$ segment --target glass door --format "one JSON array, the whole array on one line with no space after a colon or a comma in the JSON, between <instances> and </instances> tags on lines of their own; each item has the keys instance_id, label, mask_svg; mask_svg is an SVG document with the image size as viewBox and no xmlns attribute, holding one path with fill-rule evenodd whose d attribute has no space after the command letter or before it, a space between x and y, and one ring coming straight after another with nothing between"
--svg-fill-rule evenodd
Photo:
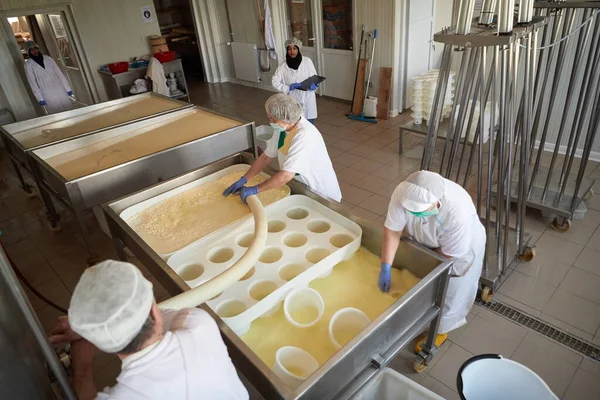
<instances>
[{"instance_id":1,"label":"glass door","mask_svg":"<svg viewBox=\"0 0 600 400\"><path fill-rule=\"evenodd\" d=\"M302 55L310 58L319 72L320 70L316 52L316 43L313 20L313 0L287 0L287 25L288 37L294 37L300 40L303 44Z\"/></svg>"},{"instance_id":2,"label":"glass door","mask_svg":"<svg viewBox=\"0 0 600 400\"><path fill-rule=\"evenodd\" d=\"M43 35L50 54L65 74L70 82L75 96L78 102L88 105L93 104L89 88L83 72L80 67L78 56L75 51L68 27L65 22L63 12L56 13L40 14L35 15Z\"/></svg>"}]
</instances>

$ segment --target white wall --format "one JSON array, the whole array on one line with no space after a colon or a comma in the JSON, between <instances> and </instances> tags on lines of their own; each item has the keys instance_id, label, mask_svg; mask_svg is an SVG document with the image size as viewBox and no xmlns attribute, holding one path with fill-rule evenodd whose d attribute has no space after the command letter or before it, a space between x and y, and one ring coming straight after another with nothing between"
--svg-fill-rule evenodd
<instances>
[{"instance_id":1,"label":"white wall","mask_svg":"<svg viewBox=\"0 0 600 400\"><path fill-rule=\"evenodd\" d=\"M72 4L76 27L71 27L78 30L87 58L87 62L92 72L93 85L97 91L101 101L109 100L97 70L101 65L111 62L128 60L133 57L150 54L149 35L160 34L157 18L151 23L143 23L140 7L147 5L154 8L152 0L129 0L125 1L111 0L0 0L0 12L33 13L42 9L62 6L66 4ZM15 71L5 71L0 76L0 84L8 97L18 97L10 100L15 104L20 104L17 108L25 108L23 104L29 101L25 87L21 82L9 82L6 77L14 77L22 67L13 62L9 64L3 64L3 68L13 68ZM20 119L30 117L32 107L27 111L13 110ZM1 56L6 60L9 56L8 47L3 47ZM2 40L8 43L11 38L5 37L2 31Z\"/></svg>"}]
</instances>

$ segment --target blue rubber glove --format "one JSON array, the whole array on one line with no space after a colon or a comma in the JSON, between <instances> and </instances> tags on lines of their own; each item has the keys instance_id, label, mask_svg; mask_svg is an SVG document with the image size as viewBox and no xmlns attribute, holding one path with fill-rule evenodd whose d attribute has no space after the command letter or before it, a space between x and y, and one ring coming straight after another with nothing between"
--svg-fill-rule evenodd
<instances>
[{"instance_id":1,"label":"blue rubber glove","mask_svg":"<svg viewBox=\"0 0 600 400\"><path fill-rule=\"evenodd\" d=\"M289 88L290 92L292 90L300 89L302 85L299 83L294 83L290 85Z\"/></svg>"},{"instance_id":2,"label":"blue rubber glove","mask_svg":"<svg viewBox=\"0 0 600 400\"><path fill-rule=\"evenodd\" d=\"M240 190L240 196L243 202L246 203L248 202L246 200L248 196L257 195L259 192L258 185L254 185L256 186L243 186Z\"/></svg>"},{"instance_id":3,"label":"blue rubber glove","mask_svg":"<svg viewBox=\"0 0 600 400\"><path fill-rule=\"evenodd\" d=\"M231 194L237 194L242 187L247 183L247 179L243 175L240 179L231 185L223 192L223 196L227 196Z\"/></svg>"},{"instance_id":4,"label":"blue rubber glove","mask_svg":"<svg viewBox=\"0 0 600 400\"><path fill-rule=\"evenodd\" d=\"M45 106L48 104L43 100L41 100L38 102L40 106Z\"/></svg>"},{"instance_id":5,"label":"blue rubber glove","mask_svg":"<svg viewBox=\"0 0 600 400\"><path fill-rule=\"evenodd\" d=\"M387 263L382 262L381 265L381 269L378 282L380 290L383 292L388 292L390 288L391 282L391 265Z\"/></svg>"},{"instance_id":6,"label":"blue rubber glove","mask_svg":"<svg viewBox=\"0 0 600 400\"><path fill-rule=\"evenodd\" d=\"M67 94L69 96L73 96L73 92L72 91L68 91Z\"/></svg>"},{"instance_id":7,"label":"blue rubber glove","mask_svg":"<svg viewBox=\"0 0 600 400\"><path fill-rule=\"evenodd\" d=\"M314 83L312 83L310 87L311 92L312 91L316 91L318 89L318 85Z\"/></svg>"}]
</instances>

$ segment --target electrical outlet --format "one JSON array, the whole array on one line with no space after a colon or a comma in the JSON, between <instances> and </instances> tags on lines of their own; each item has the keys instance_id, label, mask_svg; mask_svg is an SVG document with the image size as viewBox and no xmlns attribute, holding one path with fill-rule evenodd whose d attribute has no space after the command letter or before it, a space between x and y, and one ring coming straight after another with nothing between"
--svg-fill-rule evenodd
<instances>
[{"instance_id":1,"label":"electrical outlet","mask_svg":"<svg viewBox=\"0 0 600 400\"><path fill-rule=\"evenodd\" d=\"M372 88L373 86L373 82L369 82L369 88Z\"/></svg>"}]
</instances>

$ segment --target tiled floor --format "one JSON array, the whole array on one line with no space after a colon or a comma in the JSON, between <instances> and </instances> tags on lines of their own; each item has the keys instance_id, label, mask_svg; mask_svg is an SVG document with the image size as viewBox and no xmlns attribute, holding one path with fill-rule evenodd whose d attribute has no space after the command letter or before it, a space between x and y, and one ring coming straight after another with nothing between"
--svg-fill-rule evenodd
<instances>
[{"instance_id":1,"label":"tiled floor","mask_svg":"<svg viewBox=\"0 0 600 400\"><path fill-rule=\"evenodd\" d=\"M600 347L600 194L585 202L589 210L583 221L575 221L567 233L558 233L549 228L550 221L534 210L528 211L526 228L533 234L537 255L532 262L519 264L509 271L495 298L540 318ZM600 365L501 317L475 306L468 318L468 325L452 332L428 370L422 374L413 373L411 365L414 356L408 348L392 363L392 367L448 399L459 399L456 390L456 373L463 361L476 354L493 352L512 358L534 370L546 381L559 397L569 400L600 398ZM423 136L411 134L404 135L404 155L398 155L398 128L408 117L403 115L375 124L352 121L345 117L349 105L319 98L317 126L323 135L339 179L343 195L343 203L361 217L383 223L389 199L396 186L412 172L419 169L420 153L417 147L423 143ZM63 307L67 307L71 293L85 266L86 255L75 222L64 212L61 234L47 231L39 214L40 200L27 198L18 187L18 183L8 165L8 157L2 152L0 156L0 239L17 266L40 292ZM263 105L271 92L229 84L209 85L190 83L192 101L204 107L263 125L268 124ZM105 356L97 359L95 364L97 388L112 384L121 364L115 357ZM89 221L95 249L105 258L115 258L111 241L100 231L91 214ZM27 292L45 330L51 327L60 313ZM600 166L593 164L586 172L590 176L600 180ZM165 299L166 291L154 280L157 299ZM137 260L132 260L143 269L145 276L150 275Z\"/></svg>"}]
</instances>

